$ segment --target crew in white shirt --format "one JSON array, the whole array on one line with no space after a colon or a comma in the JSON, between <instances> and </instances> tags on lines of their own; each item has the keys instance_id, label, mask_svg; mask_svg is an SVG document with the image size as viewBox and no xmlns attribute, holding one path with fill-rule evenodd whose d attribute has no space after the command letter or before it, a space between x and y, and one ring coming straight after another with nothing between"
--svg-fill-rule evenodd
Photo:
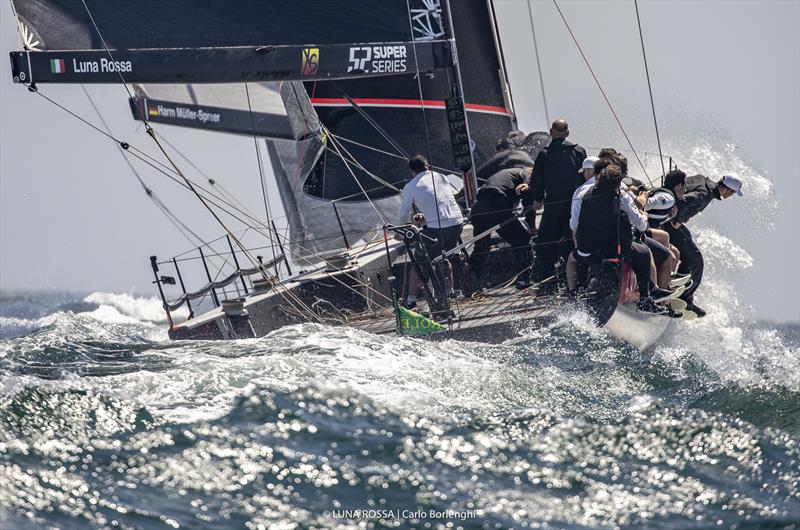
<instances>
[{"instance_id":1,"label":"crew in white shirt","mask_svg":"<svg viewBox=\"0 0 800 530\"><path fill-rule=\"evenodd\" d=\"M431 169L427 159L421 155L413 155L408 162L409 168L414 177L403 187L399 211L401 222L424 222L422 241L430 259L456 247L463 229L464 218L454 196L452 185L446 176ZM452 269L448 261L444 260L448 282L448 290L452 290ZM406 305L413 307L416 301L416 293L410 288Z\"/></svg>"}]
</instances>

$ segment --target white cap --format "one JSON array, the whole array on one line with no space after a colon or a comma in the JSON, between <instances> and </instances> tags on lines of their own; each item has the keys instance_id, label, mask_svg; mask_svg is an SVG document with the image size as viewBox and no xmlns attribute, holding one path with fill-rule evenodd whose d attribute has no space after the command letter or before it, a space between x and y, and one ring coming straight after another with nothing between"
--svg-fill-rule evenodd
<instances>
[{"instance_id":1,"label":"white cap","mask_svg":"<svg viewBox=\"0 0 800 530\"><path fill-rule=\"evenodd\" d=\"M578 173L582 173L584 169L593 169L594 167L595 162L599 160L599 157L591 156L584 158L584 160L581 169Z\"/></svg>"},{"instance_id":2,"label":"white cap","mask_svg":"<svg viewBox=\"0 0 800 530\"><path fill-rule=\"evenodd\" d=\"M742 181L737 176L733 175L724 175L722 179L722 184L731 189L735 191L738 196L743 196L741 189L742 185Z\"/></svg>"},{"instance_id":3,"label":"white cap","mask_svg":"<svg viewBox=\"0 0 800 530\"><path fill-rule=\"evenodd\" d=\"M675 196L670 192L666 190L656 190L648 197L645 209L648 213L648 217L659 221L663 221L667 219L671 210L675 205Z\"/></svg>"}]
</instances>

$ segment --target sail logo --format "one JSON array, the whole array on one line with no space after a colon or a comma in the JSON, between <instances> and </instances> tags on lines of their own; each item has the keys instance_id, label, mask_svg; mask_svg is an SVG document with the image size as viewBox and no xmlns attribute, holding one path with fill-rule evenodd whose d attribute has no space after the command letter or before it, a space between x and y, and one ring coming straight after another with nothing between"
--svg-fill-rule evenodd
<instances>
[{"instance_id":1,"label":"sail logo","mask_svg":"<svg viewBox=\"0 0 800 530\"><path fill-rule=\"evenodd\" d=\"M61 74L65 72L65 63L63 59L50 59L50 67L51 73Z\"/></svg>"},{"instance_id":2,"label":"sail logo","mask_svg":"<svg viewBox=\"0 0 800 530\"><path fill-rule=\"evenodd\" d=\"M372 47L351 47L349 51L349 63L347 72L360 71L366 71L366 63L371 60L372 52Z\"/></svg>"},{"instance_id":3,"label":"sail logo","mask_svg":"<svg viewBox=\"0 0 800 530\"><path fill-rule=\"evenodd\" d=\"M407 71L407 47L404 45L390 45L388 46L367 46L351 47L349 50L349 63L347 72L368 73L398 73Z\"/></svg>"},{"instance_id":4,"label":"sail logo","mask_svg":"<svg viewBox=\"0 0 800 530\"><path fill-rule=\"evenodd\" d=\"M86 61L79 61L73 58L72 63L74 73L129 73L133 71L132 65L131 61L113 61L102 57L99 61L90 60Z\"/></svg>"},{"instance_id":5,"label":"sail logo","mask_svg":"<svg viewBox=\"0 0 800 530\"><path fill-rule=\"evenodd\" d=\"M305 76L316 75L319 69L319 64L320 54L318 48L303 48L302 53L301 74Z\"/></svg>"},{"instance_id":6,"label":"sail logo","mask_svg":"<svg viewBox=\"0 0 800 530\"><path fill-rule=\"evenodd\" d=\"M179 106L171 107L160 104L152 106L148 106L148 116L153 117L167 118L194 121L205 123L220 123L221 119L221 114L200 109L195 109Z\"/></svg>"}]
</instances>

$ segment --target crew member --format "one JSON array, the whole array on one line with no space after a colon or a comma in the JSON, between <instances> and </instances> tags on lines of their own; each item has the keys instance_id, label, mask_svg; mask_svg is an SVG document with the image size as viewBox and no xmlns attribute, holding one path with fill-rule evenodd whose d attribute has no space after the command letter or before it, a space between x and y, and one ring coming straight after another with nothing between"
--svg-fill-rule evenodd
<instances>
[{"instance_id":1,"label":"crew member","mask_svg":"<svg viewBox=\"0 0 800 530\"><path fill-rule=\"evenodd\" d=\"M670 283L673 264L671 260L673 256L669 249L669 236L665 231L649 228L644 232L638 233L638 241L645 244L650 251L651 258L650 269L650 276L658 290L652 292L656 300L663 299L672 295ZM634 192L626 181L628 164L626 157L612 148L605 148L600 151L599 156L594 164L594 175L598 175L606 166L613 165L618 166L623 176L619 192L633 195ZM583 198L590 193L595 185L595 177L593 176L574 192L571 208L570 227L574 234L577 227ZM566 271L568 294L574 294L578 283L578 264L573 251L568 258ZM634 202L639 210L645 210L645 197L640 195Z\"/></svg>"},{"instance_id":2,"label":"crew member","mask_svg":"<svg viewBox=\"0 0 800 530\"><path fill-rule=\"evenodd\" d=\"M651 271L650 264L652 259L648 247L642 243L634 241L631 226L643 232L647 227L647 217L637 208L632 195L619 189L623 174L618 166L610 165L600 172L595 185L590 192L583 198L576 235L577 243L577 254L579 259L590 260L612 259L622 257L631 265L638 281L640 300L638 306L640 311L658 314L667 314L668 310L654 301L650 294ZM618 198L620 211L617 211L614 203Z\"/></svg>"},{"instance_id":3,"label":"crew member","mask_svg":"<svg viewBox=\"0 0 800 530\"><path fill-rule=\"evenodd\" d=\"M528 159L529 166L504 169L499 171L487 179L478 191L476 201L472 208L470 216L475 237L499 224L497 231L501 238L517 250L515 262L528 264L530 260L530 235L528 229L519 221L514 212L515 207L521 202L526 211L526 222L532 227L535 221L535 212L532 207L533 201L529 181L532 168ZM479 279L490 248L490 235L477 239L470 260L470 269Z\"/></svg>"},{"instance_id":4,"label":"crew member","mask_svg":"<svg viewBox=\"0 0 800 530\"><path fill-rule=\"evenodd\" d=\"M517 167L533 167L533 162L530 156L525 152L518 149L503 149L499 151L479 168L476 174L478 181L482 184L490 177L501 170Z\"/></svg>"},{"instance_id":5,"label":"crew member","mask_svg":"<svg viewBox=\"0 0 800 530\"><path fill-rule=\"evenodd\" d=\"M427 159L421 155L414 155L408 159L408 166L413 177L403 188L400 199L399 216L403 223L412 220L412 213L417 212L422 213L425 224L422 232L422 240L430 260L457 246L462 231L464 220L453 193L451 185L446 176L431 169ZM449 282L448 289L452 289L452 269L447 259L442 261ZM409 299L409 303L414 301Z\"/></svg>"},{"instance_id":6,"label":"crew member","mask_svg":"<svg viewBox=\"0 0 800 530\"><path fill-rule=\"evenodd\" d=\"M657 284L664 289L688 284L691 280L691 275L676 273L680 260L680 251L671 243L669 234L664 228L677 213L677 199L674 193L669 189L661 187L648 190L645 210L648 215L649 230L645 234L663 245L669 250L669 267L667 271L659 270Z\"/></svg>"},{"instance_id":7,"label":"crew member","mask_svg":"<svg viewBox=\"0 0 800 530\"><path fill-rule=\"evenodd\" d=\"M539 152L535 160L531 183L534 202L543 203L544 209L538 230L538 235L535 252L534 281L541 282L554 275L554 266L560 254L567 255L572 247L572 240L569 224L572 195L583 180L579 174L586 154L583 148L566 140L569 135L569 128L565 119L556 119L550 129L551 142ZM549 281L540 286L539 294L549 294L554 293L557 287L555 282Z\"/></svg>"},{"instance_id":8,"label":"crew member","mask_svg":"<svg viewBox=\"0 0 800 530\"><path fill-rule=\"evenodd\" d=\"M692 277L692 284L681 296L687 303L687 309L695 313L700 317L705 316L706 311L694 303L694 294L702 279L704 266L703 256L693 239L691 232L685 224L688 220L704 210L714 200L727 199L735 194L742 196L742 181L734 175L726 175L716 182L702 175L687 177L681 170L673 170L665 176L664 186L673 191L679 199L677 213L672 221L665 226L670 235L670 241L680 250L681 262L678 270L682 273L690 273Z\"/></svg>"},{"instance_id":9,"label":"crew member","mask_svg":"<svg viewBox=\"0 0 800 530\"><path fill-rule=\"evenodd\" d=\"M623 165L616 150L612 148L602 148L598 157L587 157L582 164L581 174L586 181L574 191L571 204L570 225L574 242L576 240L576 232L579 220L582 200L594 187L597 175L606 167L613 164L619 166ZM585 260L577 260L574 251L568 255L566 270L567 292L568 296L575 296L579 281L579 275L585 275Z\"/></svg>"},{"instance_id":10,"label":"crew member","mask_svg":"<svg viewBox=\"0 0 800 530\"><path fill-rule=\"evenodd\" d=\"M573 241L575 241L575 231L577 227L580 209L580 205L583 197L593 186L595 181L594 178L595 171L600 172L609 162L607 159L603 165L597 165L597 170L595 164L601 159L598 157L590 156L583 160L580 173L585 181L584 184L577 188L573 194L571 205L570 228L573 234ZM567 258L566 271L567 291L567 295L574 296L579 282L579 264L572 251ZM586 271L581 270L580 275Z\"/></svg>"}]
</instances>

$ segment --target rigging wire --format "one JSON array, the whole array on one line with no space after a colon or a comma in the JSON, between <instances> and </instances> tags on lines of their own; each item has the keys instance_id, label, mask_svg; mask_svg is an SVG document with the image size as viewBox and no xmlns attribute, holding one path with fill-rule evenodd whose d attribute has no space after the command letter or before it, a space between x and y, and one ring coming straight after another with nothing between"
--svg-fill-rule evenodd
<instances>
[{"instance_id":1,"label":"rigging wire","mask_svg":"<svg viewBox=\"0 0 800 530\"><path fill-rule=\"evenodd\" d=\"M532 12L532 0L526 0L527 7L532 35L537 66L541 90L543 105L547 124L550 124L549 112L547 102L545 90L538 47L535 31L534 20Z\"/></svg>"},{"instance_id":2,"label":"rigging wire","mask_svg":"<svg viewBox=\"0 0 800 530\"><path fill-rule=\"evenodd\" d=\"M244 84L250 121L252 137L257 160L263 200L268 223L271 219L271 213L267 196L266 187L266 183L262 163L261 155L256 136L253 115L251 99L249 89L249 85L246 81Z\"/></svg>"},{"instance_id":3,"label":"rigging wire","mask_svg":"<svg viewBox=\"0 0 800 530\"><path fill-rule=\"evenodd\" d=\"M134 146L119 140L96 126L81 116L60 104L37 89L31 88L31 92L35 93L47 101L96 131L104 135L115 143L128 145L128 153L156 171L162 174L180 186L189 189L186 184L172 175L176 172L168 166L155 160L144 152ZM216 207L247 227L253 229L266 238L267 236L261 232L259 227L266 228L265 224L256 215L229 202L224 198L195 182L196 187L207 194L207 199ZM324 207L334 202L342 202L363 195L363 190L358 193L310 206L309 209ZM300 249L322 260L322 257L301 246ZM282 239L290 243L298 244L283 234ZM204 244L210 248L213 243L225 236L223 236ZM369 192L383 188L383 185L365 190ZM196 249L190 249L177 255L178 256L191 252ZM243 219L233 212L240 214L248 220ZM285 219L285 215L275 219ZM331 238L341 237L337 235Z\"/></svg>"},{"instance_id":4,"label":"rigging wire","mask_svg":"<svg viewBox=\"0 0 800 530\"><path fill-rule=\"evenodd\" d=\"M166 205L144 181L139 173L125 154L126 151L120 143L116 143L117 147L120 154L124 161L138 181L147 196L162 213L166 216L168 220L191 244L196 244L188 234L189 234L202 244L206 245L205 241L180 220ZM113 136L111 129L84 84L80 84L82 89L103 126L109 135Z\"/></svg>"},{"instance_id":5,"label":"rigging wire","mask_svg":"<svg viewBox=\"0 0 800 530\"><path fill-rule=\"evenodd\" d=\"M146 132L152 139L178 175L184 180L188 187L212 216L236 243L246 257L261 273L264 279L272 281L276 288L282 285L278 278L271 278L271 274L259 265L257 261L219 216L206 201L204 197L197 191L192 183L182 172L161 144L152 127L146 120L140 108L136 106L138 112L145 125ZM302 309L307 311L310 318L322 323L321 319L301 300L295 295L284 288L285 294L284 299L292 305L296 302ZM85 0L81 0L86 11L109 57L114 60L113 56L94 19ZM120 71L117 72L126 91L132 100L133 97Z\"/></svg>"},{"instance_id":6,"label":"rigging wire","mask_svg":"<svg viewBox=\"0 0 800 530\"><path fill-rule=\"evenodd\" d=\"M379 177L365 168L340 142L339 145L349 158L345 161L351 163L360 169L374 180L380 184L382 188L388 188L396 192L400 192L401 190L393 184ZM344 160L346 159L340 155L340 153L334 153ZM330 136L334 138L339 138L331 133Z\"/></svg>"},{"instance_id":7,"label":"rigging wire","mask_svg":"<svg viewBox=\"0 0 800 530\"><path fill-rule=\"evenodd\" d=\"M268 226L271 223L272 219L266 188L266 181L263 169L261 155L255 130L251 100L248 83L244 83L248 107L252 135L254 147L256 154L262 194ZM275 251L273 238L271 232L267 231L270 235L271 251L273 259L276 256ZM276 263L276 275L278 269Z\"/></svg>"},{"instance_id":8,"label":"rigging wire","mask_svg":"<svg viewBox=\"0 0 800 530\"><path fill-rule=\"evenodd\" d=\"M638 0L634 0L634 4L636 13L638 27L644 63L653 118L659 153L659 157L662 169L661 183L663 187L664 178L666 173L664 163L657 120L649 71L647 59L643 37L643 33L640 18L638 4Z\"/></svg>"},{"instance_id":9,"label":"rigging wire","mask_svg":"<svg viewBox=\"0 0 800 530\"><path fill-rule=\"evenodd\" d=\"M375 204L374 203L353 171L348 160L342 155L337 144L337 140L333 137L331 137L331 144L337 153L344 162L345 166L364 195L366 199L375 212L382 224L385 225L386 221Z\"/></svg>"},{"instance_id":10,"label":"rigging wire","mask_svg":"<svg viewBox=\"0 0 800 530\"><path fill-rule=\"evenodd\" d=\"M54 105L63 110L91 128L107 137L125 149L125 145L129 148L129 152L138 159L182 186L198 195L200 194L192 187L192 183L185 175L181 175L185 182L182 182L171 175L166 171L144 157L135 152L131 152L132 147L125 142L121 142L110 134L104 131L76 113L67 108L40 92L37 88L29 86L29 90L39 95ZM252 255L244 248L239 239L228 230L228 234L235 240L242 250L245 255L262 274L267 279L273 280L270 274L254 262ZM242 219L209 198L208 200L218 208L247 226L254 228L262 234L258 229L249 225ZM246 216L248 215L207 190L201 186L196 185L201 189L213 197ZM296 300L308 311L312 311L307 306L292 293L288 293ZM278 286L288 292L279 280L274 282L277 290ZM319 320L314 313L309 313L312 320ZM289 299L284 294L284 298L292 305L294 305L293 301ZM219 221L219 217L212 211L212 215ZM252 219L259 223L261 222L256 219ZM207 244L208 248L214 248ZM227 229L225 225L222 226Z\"/></svg>"},{"instance_id":11,"label":"rigging wire","mask_svg":"<svg viewBox=\"0 0 800 530\"><path fill-rule=\"evenodd\" d=\"M336 137L341 142L345 142L392 157L405 160L408 160L402 156L361 143L344 137L340 135L329 134ZM463 178L463 176L457 174L459 171L437 166L431 165L431 167L436 170L451 174L459 178ZM450 181L450 187L456 191L460 190ZM397 191L401 191L398 188ZM371 176L375 176L371 174Z\"/></svg>"},{"instance_id":12,"label":"rigging wire","mask_svg":"<svg viewBox=\"0 0 800 530\"><path fill-rule=\"evenodd\" d=\"M408 158L408 154L396 140L387 132L367 113L342 89L334 82L332 82L334 87L338 89L342 95L365 121L370 125L393 147L398 151L398 153L407 159ZM419 102L424 106L424 100Z\"/></svg>"},{"instance_id":13,"label":"rigging wire","mask_svg":"<svg viewBox=\"0 0 800 530\"><path fill-rule=\"evenodd\" d=\"M237 204L240 207L241 211L246 211L254 216L256 215L252 212L240 201L217 179L211 177L200 168L188 157L165 137L163 133L159 131L157 133L159 137L200 175L213 187L219 191L221 197L225 197L228 202ZM158 161L158 163L169 170L172 169Z\"/></svg>"},{"instance_id":14,"label":"rigging wire","mask_svg":"<svg viewBox=\"0 0 800 530\"><path fill-rule=\"evenodd\" d=\"M430 138L430 134L425 110L423 90L416 47L416 42L411 15L410 0L406 0L408 16L411 34L411 40L414 57L414 63L421 107L420 110L422 117L424 127L429 164L432 157L432 150ZM436 186L436 176L433 171L429 166L428 171L430 175L436 211L437 223L437 227L441 230L441 215L439 209L439 204ZM450 300L447 294L447 282L446 278L441 278L444 285L444 301L446 313L451 314ZM444 245L443 238L439 236L439 250L440 254L444 254ZM463 92L462 95L462 110L464 113L465 125L467 120L466 113L466 109L463 104ZM449 21L452 22L449 3L446 6ZM456 82L460 82L460 74L457 69L457 63L455 72L458 78ZM452 330L452 318L448 318L448 325ZM433 270L433 276L436 277L436 267ZM467 135L469 140L469 130L467 125ZM454 37L452 46L456 46ZM470 155L473 165L472 154L470 151ZM457 54L455 47L453 51ZM471 171L475 171L474 166ZM453 30L451 23L451 31Z\"/></svg>"},{"instance_id":15,"label":"rigging wire","mask_svg":"<svg viewBox=\"0 0 800 530\"><path fill-rule=\"evenodd\" d=\"M176 170L154 159L146 153L116 138L111 134L101 129L80 115L44 94L36 87L27 85L30 92L37 94L47 101L97 132L123 147L127 146L128 153L158 172L185 188L190 189L187 182L183 182L169 173L177 173ZM193 183L196 187L207 193L210 197L206 197L209 202L236 220L264 235L257 226L253 226L212 199L212 197L259 225L264 226L263 222L246 212L227 202L224 198L220 197L197 183ZM292 241L287 236L276 233L277 236L283 238L286 242L296 245L302 252L306 252L321 262L325 261L323 257L298 243ZM314 266L316 264L301 254L290 250L294 257L308 265ZM333 279L360 296L366 298L366 296L340 279L333 277ZM391 299L370 285L361 284L369 291L390 301ZM213 241L204 245L211 249ZM274 285L279 285L285 289L282 283L278 281ZM311 318L320 321L314 313ZM184 174L183 179L192 183ZM304 303L303 305L306 309L311 310ZM234 236L234 240L239 241L238 237ZM191 252L196 249L192 249L183 253ZM261 267L255 266L263 273ZM245 255L250 253L245 249Z\"/></svg>"},{"instance_id":16,"label":"rigging wire","mask_svg":"<svg viewBox=\"0 0 800 530\"><path fill-rule=\"evenodd\" d=\"M557 10L580 54L610 110L638 163L651 186L654 186L645 167L633 145L605 91L590 64L573 31L566 19L558 4L557 0L552 0Z\"/></svg>"},{"instance_id":17,"label":"rigging wire","mask_svg":"<svg viewBox=\"0 0 800 530\"><path fill-rule=\"evenodd\" d=\"M432 157L432 152L427 116L425 110L424 97L418 60L416 46L416 41L413 32L413 22L411 16L410 0L406 0L411 36L413 54L416 73L416 78L421 106L420 108L425 134L429 164ZM434 200L436 204L437 222L437 226L441 229L441 223L436 186L436 180L432 170L429 169L431 176L432 187L434 195ZM440 252L444 250L442 238L439 238L439 242ZM449 5L446 7L449 9Z\"/></svg>"},{"instance_id":18,"label":"rigging wire","mask_svg":"<svg viewBox=\"0 0 800 530\"><path fill-rule=\"evenodd\" d=\"M259 270L264 278L271 281L276 288L283 287L283 291L284 299L293 307L295 303L301 307L301 314L304 309L307 313L307 316L321 324L322 320L296 295L284 287L279 279L275 277L261 266L255 258L206 201L202 195L197 191L188 178L183 175L164 149L158 144L164 154L178 173L185 181L191 190L209 212L235 242L253 266ZM155 134L151 132L151 137L158 143Z\"/></svg>"}]
</instances>

